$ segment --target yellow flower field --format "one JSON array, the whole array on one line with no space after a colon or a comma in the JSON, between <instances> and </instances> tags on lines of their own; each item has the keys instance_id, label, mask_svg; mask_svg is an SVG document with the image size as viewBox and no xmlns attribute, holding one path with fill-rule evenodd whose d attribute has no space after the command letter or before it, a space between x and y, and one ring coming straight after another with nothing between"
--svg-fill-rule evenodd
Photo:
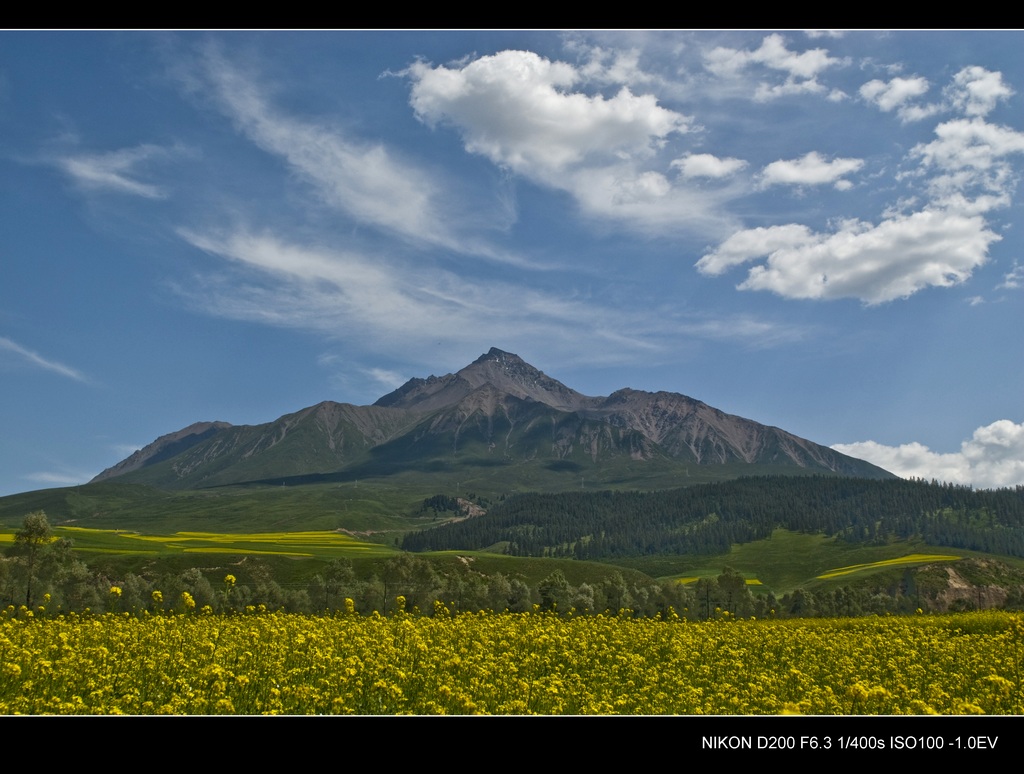
<instances>
[{"instance_id":1,"label":"yellow flower field","mask_svg":"<svg viewBox=\"0 0 1024 774\"><path fill-rule=\"evenodd\" d=\"M919 554L915 553L902 557L863 564L859 564L832 570L817 576L818 579L829 579L872 569L896 566L960 560L961 556L951 555Z\"/></svg>"},{"instance_id":2,"label":"yellow flower field","mask_svg":"<svg viewBox=\"0 0 1024 774\"><path fill-rule=\"evenodd\" d=\"M1021 680L1024 651L1024 618L1000 612L938 616L693 623L614 616L560 617L553 614L465 614L453 617L440 607L433 617L400 614L393 617L346 615L323 617L270 613L223 616L199 614L133 617L125 614L46 617L45 612L8 609L0 614L0 713L121 714L472 714L673 714L959 714L1024 712Z\"/></svg>"}]
</instances>

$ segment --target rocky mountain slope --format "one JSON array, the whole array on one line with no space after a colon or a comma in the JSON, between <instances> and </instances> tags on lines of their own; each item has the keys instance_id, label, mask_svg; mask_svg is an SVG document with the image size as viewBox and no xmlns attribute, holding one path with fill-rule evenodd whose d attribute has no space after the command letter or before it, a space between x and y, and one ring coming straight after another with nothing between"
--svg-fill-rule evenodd
<instances>
[{"instance_id":1,"label":"rocky mountain slope","mask_svg":"<svg viewBox=\"0 0 1024 774\"><path fill-rule=\"evenodd\" d=\"M620 478L656 461L665 466L729 466L755 473L762 467L808 473L828 473L877 478L891 476L886 471L781 430L723 412L697 400L675 393L621 389L606 397L585 396L541 372L516 355L493 348L457 373L413 379L368 407L327 401L258 426L233 426L223 422L201 422L162 437L96 477L95 481L118 477L169 488L193 488L254 482L301 482L327 476L381 476L408 470L430 471L455 466L533 466L574 475L614 468Z\"/></svg>"}]
</instances>

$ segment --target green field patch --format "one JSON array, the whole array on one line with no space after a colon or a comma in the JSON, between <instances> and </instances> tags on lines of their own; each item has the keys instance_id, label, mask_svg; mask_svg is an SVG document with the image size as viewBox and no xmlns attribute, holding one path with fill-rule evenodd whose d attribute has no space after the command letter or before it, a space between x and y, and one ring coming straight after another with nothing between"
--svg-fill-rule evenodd
<instances>
[{"instance_id":1,"label":"green field patch","mask_svg":"<svg viewBox=\"0 0 1024 774\"><path fill-rule=\"evenodd\" d=\"M949 555L925 554L912 554L902 557L855 565L834 569L817 576L818 579L829 579L864 571L901 565L929 563L939 561L957 561L962 557Z\"/></svg>"}]
</instances>

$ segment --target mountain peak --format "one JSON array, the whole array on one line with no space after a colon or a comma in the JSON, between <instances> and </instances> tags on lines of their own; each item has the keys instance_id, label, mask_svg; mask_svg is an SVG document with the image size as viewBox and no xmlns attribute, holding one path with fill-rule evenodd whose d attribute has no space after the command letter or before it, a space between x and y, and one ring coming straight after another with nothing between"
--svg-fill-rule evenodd
<instances>
[{"instance_id":1,"label":"mountain peak","mask_svg":"<svg viewBox=\"0 0 1024 774\"><path fill-rule=\"evenodd\" d=\"M552 378L514 354L493 347L467 367L460 370L456 375L474 390L489 384L499 391L521 399L536 401L560 410L577 410L587 401L586 397Z\"/></svg>"},{"instance_id":2,"label":"mountain peak","mask_svg":"<svg viewBox=\"0 0 1024 774\"><path fill-rule=\"evenodd\" d=\"M664 475L689 477L692 465L725 465L730 476L743 464L761 466L750 470L825 472L872 477L891 476L881 469L773 427L725 413L702 402L674 392L650 392L625 387L606 397L589 397L562 384L514 354L493 347L457 373L413 379L377 401L373 407L325 402L263 425L234 427L222 422L200 422L161 438L97 477L97 481L128 474L139 482L181 488L325 476L355 476L358 471L427 470L453 470L460 464L490 468L529 462L548 472L581 470L592 464L621 484L633 476L621 463L627 458L638 462L658 458L658 470L676 470ZM636 470L635 481L650 481L651 470Z\"/></svg>"},{"instance_id":3,"label":"mountain peak","mask_svg":"<svg viewBox=\"0 0 1024 774\"><path fill-rule=\"evenodd\" d=\"M456 373L439 377L431 376L426 379L413 378L401 387L378 400L374 405L429 411L454 405L471 393L488 385L499 392L519 399L536 401L563 411L573 411L588 402L588 398L545 374L515 354L493 347Z\"/></svg>"},{"instance_id":4,"label":"mountain peak","mask_svg":"<svg viewBox=\"0 0 1024 774\"><path fill-rule=\"evenodd\" d=\"M491 347L488 352L482 355L474 361L471 365L481 364L490 361L495 361L517 363L526 363L518 355L501 350L495 347Z\"/></svg>"}]
</instances>

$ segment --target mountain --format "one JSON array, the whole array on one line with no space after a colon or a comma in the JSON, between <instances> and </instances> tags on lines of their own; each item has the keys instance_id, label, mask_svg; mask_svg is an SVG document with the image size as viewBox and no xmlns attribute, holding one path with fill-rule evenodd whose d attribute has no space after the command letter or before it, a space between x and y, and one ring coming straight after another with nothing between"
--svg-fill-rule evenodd
<instances>
[{"instance_id":1,"label":"mountain","mask_svg":"<svg viewBox=\"0 0 1024 774\"><path fill-rule=\"evenodd\" d=\"M784 431L723 412L693 398L670 392L653 393L624 388L604 397L585 396L540 371L516 355L494 348L455 374L415 378L367 407L326 401L262 425L235 426L222 422L201 422L162 437L96 477L96 482L115 478L177 490L248 483L301 483L389 476L407 472L477 474L488 469L507 486L516 481L563 481L563 487L583 476L597 483L624 485L652 480L678 484L694 474L712 478L764 472L827 473L873 478L892 477L886 471Z\"/></svg>"}]
</instances>

